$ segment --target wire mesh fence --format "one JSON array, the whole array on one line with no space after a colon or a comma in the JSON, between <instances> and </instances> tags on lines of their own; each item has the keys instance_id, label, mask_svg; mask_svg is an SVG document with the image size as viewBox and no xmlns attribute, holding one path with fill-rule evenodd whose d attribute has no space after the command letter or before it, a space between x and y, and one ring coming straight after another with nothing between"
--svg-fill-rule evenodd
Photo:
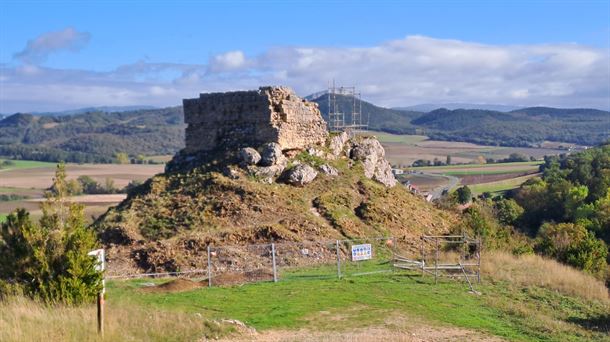
<instances>
[{"instance_id":1,"label":"wire mesh fence","mask_svg":"<svg viewBox=\"0 0 610 342\"><path fill-rule=\"evenodd\" d=\"M473 239L465 236L423 236L419 239L402 239L398 241L392 237L381 237L335 240L290 242L226 246L208 246L206 255L201 255L202 268L182 272L148 273L110 277L106 278L122 279L152 277L186 277L199 280L207 286L216 286L233 285L266 281L290 281L310 279L325 279L360 276L400 271L419 272L423 275L432 275L436 279L441 276L465 277L470 284L470 279L478 279L480 266L480 240Z\"/></svg>"}]
</instances>

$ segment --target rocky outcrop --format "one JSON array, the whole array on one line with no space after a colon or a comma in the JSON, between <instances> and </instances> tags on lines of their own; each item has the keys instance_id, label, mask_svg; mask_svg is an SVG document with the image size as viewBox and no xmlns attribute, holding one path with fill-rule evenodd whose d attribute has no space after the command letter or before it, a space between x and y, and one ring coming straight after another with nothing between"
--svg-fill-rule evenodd
<instances>
[{"instance_id":1,"label":"rocky outcrop","mask_svg":"<svg viewBox=\"0 0 610 342\"><path fill-rule=\"evenodd\" d=\"M318 173L314 168L306 164L300 164L287 171L286 178L286 182L292 185L301 186L305 185L310 183L317 177Z\"/></svg>"},{"instance_id":2,"label":"rocky outcrop","mask_svg":"<svg viewBox=\"0 0 610 342\"><path fill-rule=\"evenodd\" d=\"M343 151L346 143L348 142L349 138L348 134L345 132L341 132L340 134L333 136L330 140L329 147L331 152L334 157L338 157Z\"/></svg>"},{"instance_id":3,"label":"rocky outcrop","mask_svg":"<svg viewBox=\"0 0 610 342\"><path fill-rule=\"evenodd\" d=\"M391 171L391 166L385 158L385 150L379 141L374 138L364 138L364 139L353 141L350 152L350 158L354 160L362 162L364 169L364 173L367 178L373 179L389 187L393 187L397 182Z\"/></svg>"}]
</instances>

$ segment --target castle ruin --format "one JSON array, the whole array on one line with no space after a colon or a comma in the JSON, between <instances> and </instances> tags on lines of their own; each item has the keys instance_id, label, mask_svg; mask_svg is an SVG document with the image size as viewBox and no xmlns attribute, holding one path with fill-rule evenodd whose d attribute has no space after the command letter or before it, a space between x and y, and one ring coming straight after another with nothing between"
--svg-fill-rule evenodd
<instances>
[{"instance_id":1,"label":"castle ruin","mask_svg":"<svg viewBox=\"0 0 610 342\"><path fill-rule=\"evenodd\" d=\"M283 150L300 149L319 144L323 144L328 136L327 128L316 103L309 102L297 96L292 89L285 87L272 87L262 87L257 90L220 93L205 93L194 99L183 99L185 121L188 125L186 129L186 145L185 152L190 153L204 152L219 149L231 149L248 146L259 146L265 143L272 142L278 143Z\"/></svg>"}]
</instances>

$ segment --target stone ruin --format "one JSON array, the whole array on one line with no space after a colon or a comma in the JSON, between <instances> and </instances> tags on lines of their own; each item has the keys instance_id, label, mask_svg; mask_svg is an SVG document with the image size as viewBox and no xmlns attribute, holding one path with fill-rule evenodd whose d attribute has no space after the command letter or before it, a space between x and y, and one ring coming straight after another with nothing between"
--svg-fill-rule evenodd
<instances>
[{"instance_id":1,"label":"stone ruin","mask_svg":"<svg viewBox=\"0 0 610 342\"><path fill-rule=\"evenodd\" d=\"M385 151L376 138L350 138L346 132L330 137L317 104L300 98L289 87L262 87L257 90L202 94L197 98L183 100L185 121L188 125L186 129L186 147L175 159L178 166L182 161L189 165L197 164L197 156L219 151L234 154L238 161L239 169L229 166L224 166L223 173L232 178L237 178L244 172L257 178L262 182L269 183L280 180L293 185L302 186L313 181L320 172L330 177L336 177L340 172L329 164L324 164L315 169L311 166L288 157L296 151L304 151L311 155L328 161L343 157L362 162L365 176L378 181L389 188L396 184L389 162L385 159Z\"/></svg>"},{"instance_id":2,"label":"stone ruin","mask_svg":"<svg viewBox=\"0 0 610 342\"><path fill-rule=\"evenodd\" d=\"M297 96L289 87L262 87L257 90L202 94L197 98L183 100L185 123L187 123L185 152L190 154L221 149L229 150L241 147L252 146L259 146L265 143L273 142L279 144L282 150L303 149L307 147L324 143L328 136L326 124L320 112L316 103L306 101Z\"/></svg>"}]
</instances>

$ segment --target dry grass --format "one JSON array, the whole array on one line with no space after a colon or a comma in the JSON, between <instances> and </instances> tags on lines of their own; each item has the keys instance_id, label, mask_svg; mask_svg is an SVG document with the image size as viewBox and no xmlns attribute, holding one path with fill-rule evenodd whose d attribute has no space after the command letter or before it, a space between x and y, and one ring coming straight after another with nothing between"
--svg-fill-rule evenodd
<instances>
[{"instance_id":1,"label":"dry grass","mask_svg":"<svg viewBox=\"0 0 610 342\"><path fill-rule=\"evenodd\" d=\"M119 308L107 304L105 331L104 339L98 336L96 330L96 309L94 305L76 307L56 306L52 307L46 306L22 297L14 297L0 303L0 341L156 341L193 341L201 339L223 337L229 329L224 326L205 319L199 315L155 310L148 310L123 304Z\"/></svg>"},{"instance_id":2,"label":"dry grass","mask_svg":"<svg viewBox=\"0 0 610 342\"><path fill-rule=\"evenodd\" d=\"M537 255L530 255L516 256L503 252L495 252L485 253L481 268L481 272L495 280L507 281L513 284L525 286L533 286L542 287L558 291L568 295L574 295L589 300L596 300L610 305L609 292L602 282L593 277L571 267L562 264L556 261L544 258Z\"/></svg>"}]
</instances>

